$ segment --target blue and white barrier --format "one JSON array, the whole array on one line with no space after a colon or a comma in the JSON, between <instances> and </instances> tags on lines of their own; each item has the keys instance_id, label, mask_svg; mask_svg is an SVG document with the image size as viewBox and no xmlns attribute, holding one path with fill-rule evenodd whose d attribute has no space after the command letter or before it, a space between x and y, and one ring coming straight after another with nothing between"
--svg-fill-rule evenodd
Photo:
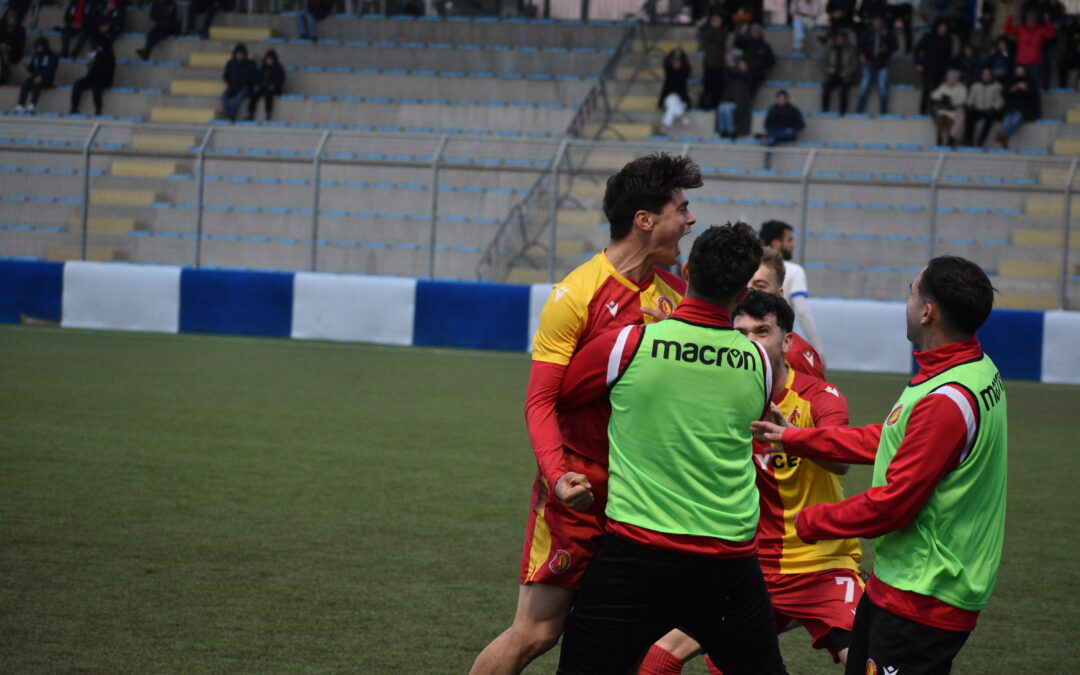
<instances>
[{"instance_id":1,"label":"blue and white barrier","mask_svg":"<svg viewBox=\"0 0 1080 675\"><path fill-rule=\"evenodd\" d=\"M550 285L529 286L330 274L216 270L116 263L5 261L0 261L0 322L16 323L28 317L56 321L67 327L178 333L184 332L281 337L384 344L528 351ZM978 335L1005 377L1080 385L1079 313L996 310ZM912 370L911 348L906 339L903 303L813 298L812 304L830 369L906 373Z\"/></svg>"}]
</instances>

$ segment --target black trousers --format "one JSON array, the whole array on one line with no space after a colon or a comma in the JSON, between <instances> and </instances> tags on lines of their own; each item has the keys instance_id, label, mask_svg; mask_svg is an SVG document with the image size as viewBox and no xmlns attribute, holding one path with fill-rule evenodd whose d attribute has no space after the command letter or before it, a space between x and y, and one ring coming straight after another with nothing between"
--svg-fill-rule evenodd
<instances>
[{"instance_id":1,"label":"black trousers","mask_svg":"<svg viewBox=\"0 0 1080 675\"><path fill-rule=\"evenodd\" d=\"M828 112L830 108L830 102L832 97L832 93L835 89L839 89L839 113L844 116L848 109L849 93L851 84L845 80L842 76L834 74L826 78L822 85L822 92L821 107L823 112Z\"/></svg>"},{"instance_id":2,"label":"black trousers","mask_svg":"<svg viewBox=\"0 0 1080 675\"><path fill-rule=\"evenodd\" d=\"M898 672L902 675L947 675L951 670L953 660L969 637L970 632L951 631L932 627L903 618L877 606L864 594L857 607L851 638L845 675L863 675L870 671L867 664L873 660L876 673Z\"/></svg>"},{"instance_id":3,"label":"black trousers","mask_svg":"<svg viewBox=\"0 0 1080 675\"><path fill-rule=\"evenodd\" d=\"M966 108L965 121L964 144L969 146L973 143L978 146L983 146L995 121L1001 116L997 111L981 111L974 108ZM979 122L982 122L981 130L978 134L976 139L975 130Z\"/></svg>"},{"instance_id":4,"label":"black trousers","mask_svg":"<svg viewBox=\"0 0 1080 675\"><path fill-rule=\"evenodd\" d=\"M645 653L653 642L677 626L694 636L725 675L786 674L778 645L774 614L756 556L728 559L714 559L680 553L643 548L612 535L606 535L596 556L586 572L566 626L558 672L565 675L595 675L605 673L624 675Z\"/></svg>"},{"instance_id":5,"label":"black trousers","mask_svg":"<svg viewBox=\"0 0 1080 675\"><path fill-rule=\"evenodd\" d=\"M254 117L260 97L264 98L264 104L267 119L272 118L274 103L274 99L277 93L269 88L265 88L257 86L253 86L248 101L248 113L249 117Z\"/></svg>"},{"instance_id":6,"label":"black trousers","mask_svg":"<svg viewBox=\"0 0 1080 675\"><path fill-rule=\"evenodd\" d=\"M156 45L169 36L179 33L181 27L179 22L172 22L163 24L154 24L147 36L146 43L142 49L148 59L150 54Z\"/></svg>"},{"instance_id":7,"label":"black trousers","mask_svg":"<svg viewBox=\"0 0 1080 675\"><path fill-rule=\"evenodd\" d=\"M36 77L31 75L21 86L18 101L18 105L26 105L28 95L31 102L36 106L38 102L41 92L45 85L43 81L38 81Z\"/></svg>"},{"instance_id":8,"label":"black trousers","mask_svg":"<svg viewBox=\"0 0 1080 675\"><path fill-rule=\"evenodd\" d=\"M103 104L103 93L108 87L107 83L98 80L94 80L88 77L84 77L74 82L71 97L71 111L74 113L78 112L81 99L87 89L91 90L96 114L101 115Z\"/></svg>"}]
</instances>

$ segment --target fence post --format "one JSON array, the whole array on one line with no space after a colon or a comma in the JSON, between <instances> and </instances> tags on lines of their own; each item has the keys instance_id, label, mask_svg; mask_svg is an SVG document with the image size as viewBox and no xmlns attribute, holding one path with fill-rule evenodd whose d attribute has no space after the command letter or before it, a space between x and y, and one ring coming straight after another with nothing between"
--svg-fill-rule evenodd
<instances>
[{"instance_id":1,"label":"fence post","mask_svg":"<svg viewBox=\"0 0 1080 675\"><path fill-rule=\"evenodd\" d=\"M931 180L929 204L928 243L928 260L935 258L935 253L937 234L937 210L939 186L940 177L946 156L944 152L940 152L937 158Z\"/></svg>"},{"instance_id":2,"label":"fence post","mask_svg":"<svg viewBox=\"0 0 1080 675\"><path fill-rule=\"evenodd\" d=\"M1065 184L1062 230L1063 238L1058 309L1066 310L1067 288L1069 276L1071 209L1072 189L1076 176L1078 165L1078 158L1074 157L1071 162Z\"/></svg>"},{"instance_id":3,"label":"fence post","mask_svg":"<svg viewBox=\"0 0 1080 675\"><path fill-rule=\"evenodd\" d=\"M310 260L309 267L311 272L317 271L318 231L321 173L321 156L332 132L326 129L322 135L315 151L313 160L312 195L312 218Z\"/></svg>"},{"instance_id":4,"label":"fence post","mask_svg":"<svg viewBox=\"0 0 1080 675\"><path fill-rule=\"evenodd\" d=\"M196 209L195 240L193 258L195 268L199 268L201 264L201 244L203 237L203 208L205 179L204 174L205 152L215 130L214 126L209 126L197 151L196 172Z\"/></svg>"},{"instance_id":5,"label":"fence post","mask_svg":"<svg viewBox=\"0 0 1080 675\"><path fill-rule=\"evenodd\" d=\"M437 148L432 160L431 179L429 188L431 193L430 222L428 253L428 278L433 280L435 265L435 249L437 238L438 200L438 180L439 166L443 152L448 141L448 134L443 134L440 138Z\"/></svg>"},{"instance_id":6,"label":"fence post","mask_svg":"<svg viewBox=\"0 0 1080 675\"><path fill-rule=\"evenodd\" d=\"M812 168L816 159L817 149L813 147L809 153L803 167L801 179L801 189L800 208L798 258L800 265L805 265L806 253L806 243L808 236L808 220L807 216L808 208L808 197Z\"/></svg>"},{"instance_id":7,"label":"fence post","mask_svg":"<svg viewBox=\"0 0 1080 675\"><path fill-rule=\"evenodd\" d=\"M559 202L559 166L564 158L569 139L563 139L559 147L555 158L552 163L552 178L550 182L551 196L550 226L547 277L549 283L554 283L556 256L557 232L557 217Z\"/></svg>"},{"instance_id":8,"label":"fence post","mask_svg":"<svg viewBox=\"0 0 1080 675\"><path fill-rule=\"evenodd\" d=\"M92 128L89 135L84 143L83 152L83 183L82 206L80 229L80 260L86 261L88 230L88 219L90 195L89 188L90 166L90 155L92 145L102 126L102 122L96 122Z\"/></svg>"}]
</instances>

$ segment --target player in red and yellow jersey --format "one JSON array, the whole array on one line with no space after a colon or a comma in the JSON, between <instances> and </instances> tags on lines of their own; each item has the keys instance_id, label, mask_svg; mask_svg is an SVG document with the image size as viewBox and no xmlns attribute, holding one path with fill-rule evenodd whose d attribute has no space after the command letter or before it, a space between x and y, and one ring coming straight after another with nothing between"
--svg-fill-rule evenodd
<instances>
[{"instance_id":1,"label":"player in red and yellow jersey","mask_svg":"<svg viewBox=\"0 0 1080 675\"><path fill-rule=\"evenodd\" d=\"M778 633L802 624L809 632L814 649L828 649L836 660L845 662L856 608L864 587L858 571L862 552L857 539L830 540L807 544L795 534L795 516L802 508L819 503L837 503L845 498L839 479L847 470L846 464L805 460L781 453L770 453L765 443L754 442L754 456L761 510L757 533L758 555L775 614ZM734 311L733 326L764 346L773 368L773 414L787 425L802 428L848 425L847 402L835 386L795 370L784 358L790 355L794 310L777 294L753 291ZM698 653L697 642L675 630L651 648L640 673L659 675L679 673L684 662Z\"/></svg>"},{"instance_id":2,"label":"player in red and yellow jersey","mask_svg":"<svg viewBox=\"0 0 1080 675\"><path fill-rule=\"evenodd\" d=\"M555 285L542 313L533 346L533 359L525 406L526 422L538 465L523 551L518 604L513 624L479 654L470 673L517 673L558 641L582 575L595 553L604 531L608 450L607 425L611 410L606 398L572 411L557 410L558 392L571 357L594 337L610 329L664 318L673 311L685 292L685 282L657 266L677 264L680 240L695 222L683 191L703 185L699 169L687 158L657 154L633 160L607 181L603 207L611 228L610 245Z\"/></svg>"}]
</instances>

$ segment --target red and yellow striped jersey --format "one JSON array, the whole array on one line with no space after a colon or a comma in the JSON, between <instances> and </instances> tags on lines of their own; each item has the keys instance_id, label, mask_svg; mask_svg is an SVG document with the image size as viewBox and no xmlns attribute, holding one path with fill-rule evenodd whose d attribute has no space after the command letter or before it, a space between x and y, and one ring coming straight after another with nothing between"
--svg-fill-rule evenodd
<instances>
[{"instance_id":1,"label":"red and yellow striped jersey","mask_svg":"<svg viewBox=\"0 0 1080 675\"><path fill-rule=\"evenodd\" d=\"M533 360L566 366L574 354L595 337L609 330L635 324L653 321L641 311L642 306L656 308L669 315L685 294L685 281L657 266L642 286L619 273L607 257L605 249L574 270L554 287L542 311L538 330L533 340ZM605 396L594 403L569 411L559 411L559 426L564 444L579 454L607 465L607 429L610 407Z\"/></svg>"},{"instance_id":2,"label":"red and yellow striped jersey","mask_svg":"<svg viewBox=\"0 0 1080 675\"><path fill-rule=\"evenodd\" d=\"M813 461L781 453L772 454L766 451L766 444L754 441L754 454L761 509L758 531L759 557L763 572L798 573L840 568L857 570L861 556L861 549L858 539L821 540L810 545L796 535L794 517L802 509L816 503L835 503L845 499L839 476L823 468ZM790 423L800 428L843 426L848 425L848 411L846 401L836 387L822 380L810 377L789 367L785 390L772 398Z\"/></svg>"}]
</instances>

